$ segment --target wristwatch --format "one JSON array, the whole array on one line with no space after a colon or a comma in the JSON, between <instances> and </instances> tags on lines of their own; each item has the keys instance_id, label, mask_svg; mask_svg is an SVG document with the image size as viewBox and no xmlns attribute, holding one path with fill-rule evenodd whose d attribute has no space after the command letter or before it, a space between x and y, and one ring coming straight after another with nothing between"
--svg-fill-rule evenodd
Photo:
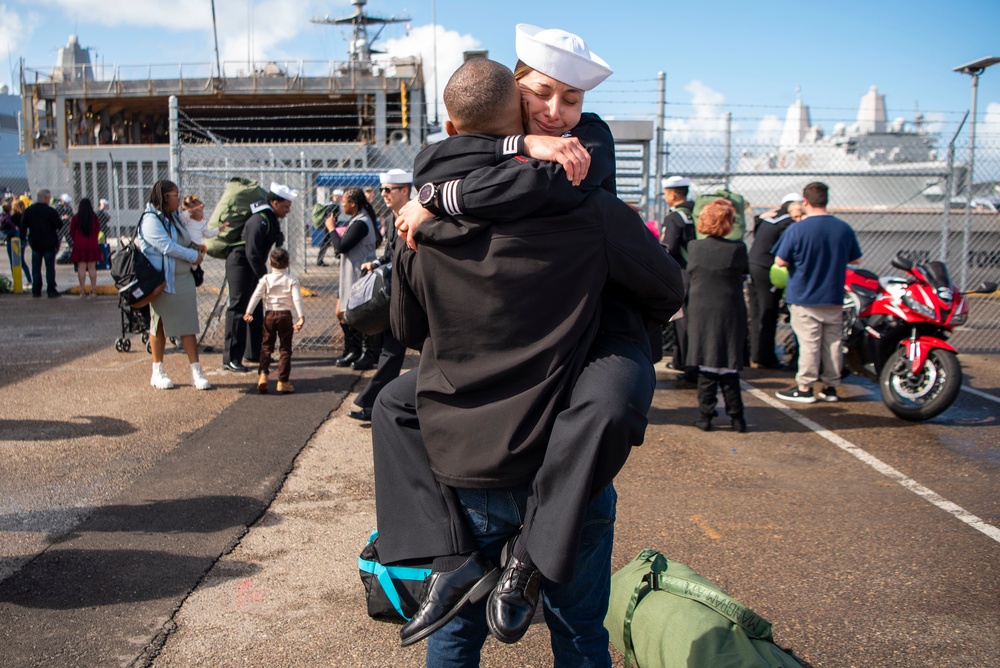
<instances>
[{"instance_id":1,"label":"wristwatch","mask_svg":"<svg viewBox=\"0 0 1000 668\"><path fill-rule=\"evenodd\" d=\"M428 182L422 186L418 192L417 200L422 206L436 216L441 214L438 197L440 192L438 188L434 183Z\"/></svg>"}]
</instances>

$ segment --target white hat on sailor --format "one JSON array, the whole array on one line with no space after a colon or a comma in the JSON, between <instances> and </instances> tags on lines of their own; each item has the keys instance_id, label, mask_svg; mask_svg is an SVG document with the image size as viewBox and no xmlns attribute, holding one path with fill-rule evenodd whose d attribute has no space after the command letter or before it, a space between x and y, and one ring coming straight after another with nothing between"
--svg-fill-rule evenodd
<instances>
[{"instance_id":1,"label":"white hat on sailor","mask_svg":"<svg viewBox=\"0 0 1000 668\"><path fill-rule=\"evenodd\" d=\"M345 191L341 188L335 188L332 192L333 196L343 196Z\"/></svg>"},{"instance_id":2,"label":"white hat on sailor","mask_svg":"<svg viewBox=\"0 0 1000 668\"><path fill-rule=\"evenodd\" d=\"M272 182L270 186L270 192L286 200L293 201L297 198L298 194L296 190L290 188L286 185L275 182Z\"/></svg>"},{"instance_id":3,"label":"white hat on sailor","mask_svg":"<svg viewBox=\"0 0 1000 668\"><path fill-rule=\"evenodd\" d=\"M72 198L69 194L65 193L60 196L61 201L68 204L72 203Z\"/></svg>"},{"instance_id":4,"label":"white hat on sailor","mask_svg":"<svg viewBox=\"0 0 1000 668\"><path fill-rule=\"evenodd\" d=\"M383 185L390 184L413 184L413 173L402 169L395 168L379 174L380 183Z\"/></svg>"},{"instance_id":5,"label":"white hat on sailor","mask_svg":"<svg viewBox=\"0 0 1000 668\"><path fill-rule=\"evenodd\" d=\"M614 72L605 61L590 51L585 42L577 35L558 29L544 29L528 24L517 24L516 29L516 53L519 59L530 67L565 84L585 91L593 89Z\"/></svg>"},{"instance_id":6,"label":"white hat on sailor","mask_svg":"<svg viewBox=\"0 0 1000 668\"><path fill-rule=\"evenodd\" d=\"M782 198L781 203L782 204L794 202L802 202L804 198L801 194L793 192L787 194Z\"/></svg>"},{"instance_id":7,"label":"white hat on sailor","mask_svg":"<svg viewBox=\"0 0 1000 668\"><path fill-rule=\"evenodd\" d=\"M105 198L101 198L100 200L99 198L99 206L107 206L109 205L109 201Z\"/></svg>"},{"instance_id":8,"label":"white hat on sailor","mask_svg":"<svg viewBox=\"0 0 1000 668\"><path fill-rule=\"evenodd\" d=\"M661 182L662 189L675 188L690 187L692 184L689 178L677 175L663 178Z\"/></svg>"}]
</instances>

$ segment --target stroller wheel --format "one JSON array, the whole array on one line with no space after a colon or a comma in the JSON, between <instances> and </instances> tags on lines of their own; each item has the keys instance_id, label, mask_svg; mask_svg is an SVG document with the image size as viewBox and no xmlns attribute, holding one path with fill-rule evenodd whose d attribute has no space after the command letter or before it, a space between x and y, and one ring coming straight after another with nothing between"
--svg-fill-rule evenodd
<instances>
[{"instance_id":1,"label":"stroller wheel","mask_svg":"<svg viewBox=\"0 0 1000 668\"><path fill-rule=\"evenodd\" d=\"M151 345L148 341L146 344L146 349L147 353L151 354Z\"/></svg>"},{"instance_id":2,"label":"stroller wheel","mask_svg":"<svg viewBox=\"0 0 1000 668\"><path fill-rule=\"evenodd\" d=\"M123 340L123 348L124 352L129 352L131 348L131 340L127 338Z\"/></svg>"},{"instance_id":3,"label":"stroller wheel","mask_svg":"<svg viewBox=\"0 0 1000 668\"><path fill-rule=\"evenodd\" d=\"M142 335L141 339L144 344L148 344L149 342L149 333L145 331Z\"/></svg>"},{"instance_id":4,"label":"stroller wheel","mask_svg":"<svg viewBox=\"0 0 1000 668\"><path fill-rule=\"evenodd\" d=\"M123 352L123 339L120 338L115 340L115 347L116 351L121 352Z\"/></svg>"}]
</instances>

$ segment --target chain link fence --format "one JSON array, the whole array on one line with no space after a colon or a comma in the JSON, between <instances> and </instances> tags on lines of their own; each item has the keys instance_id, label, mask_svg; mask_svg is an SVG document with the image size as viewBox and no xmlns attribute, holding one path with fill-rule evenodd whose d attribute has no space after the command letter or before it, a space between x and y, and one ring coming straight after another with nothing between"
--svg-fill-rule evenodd
<instances>
[{"instance_id":1,"label":"chain link fence","mask_svg":"<svg viewBox=\"0 0 1000 668\"><path fill-rule=\"evenodd\" d=\"M363 144L301 144L297 145L219 144L198 142L182 144L178 174L183 195L197 195L205 204L208 217L221 198L227 181L236 177L254 180L267 188L271 182L282 183L298 191L299 195L282 224L286 248L290 255L290 271L300 279L303 289L306 327L296 341L298 348L323 349L338 346L343 338L334 312L339 288L340 259L332 249L322 248L326 227L315 227L312 216L314 205L331 203L334 190L356 187L366 190L378 215L382 217L387 211L379 193L379 173L394 168L411 169L418 148L402 142L379 149ZM199 292L199 314L203 327L201 342L206 347L221 346L224 335L224 313L229 301L225 283L225 260L209 258L204 263L205 281Z\"/></svg>"},{"instance_id":2,"label":"chain link fence","mask_svg":"<svg viewBox=\"0 0 1000 668\"><path fill-rule=\"evenodd\" d=\"M995 185L1000 174L1000 142L995 135L977 140L975 161L977 180L969 206L966 162L948 158L912 162L904 160L897 138L890 134L877 137L867 146L842 144L807 145L784 151L775 150L775 144L735 144L724 129L714 139L701 133L698 138L676 137L667 143L664 174L681 174L692 179L691 197L727 188L742 195L757 214L776 208L785 194L800 193L807 182L822 181L830 187L830 211L850 223L856 232L863 252L863 267L881 275L902 275L890 262L899 253L917 263L944 259L955 282L964 290L973 290L984 281L1000 282L1000 192ZM1000 298L995 295L970 295L971 311L968 324L955 330L953 342L961 352L1000 351ZM956 145L945 150L948 156L968 156L968 146ZM927 142L923 135L910 135L915 142ZM753 243L752 231L748 229L747 244ZM938 157L924 146L923 154ZM987 183L982 175L994 175Z\"/></svg>"}]
</instances>

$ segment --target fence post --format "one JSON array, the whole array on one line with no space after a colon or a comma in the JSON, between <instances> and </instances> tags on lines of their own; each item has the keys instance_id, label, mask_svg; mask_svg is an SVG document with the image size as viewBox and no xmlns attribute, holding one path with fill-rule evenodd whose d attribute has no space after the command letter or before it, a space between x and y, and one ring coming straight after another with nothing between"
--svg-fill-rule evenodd
<instances>
[{"instance_id":1,"label":"fence post","mask_svg":"<svg viewBox=\"0 0 1000 668\"><path fill-rule=\"evenodd\" d=\"M176 96L171 95L168 102L169 116L169 140L170 144L169 155L169 169L170 179L180 187L182 188L180 176L180 154L181 152L178 128L178 100Z\"/></svg>"},{"instance_id":2,"label":"fence post","mask_svg":"<svg viewBox=\"0 0 1000 668\"><path fill-rule=\"evenodd\" d=\"M661 71L658 75L659 85L659 96L658 100L659 112L657 120L657 128L655 154L656 163L653 189L654 205L653 209L654 217L658 224L662 221L664 204L660 188L664 174L663 158L665 138L665 73Z\"/></svg>"},{"instance_id":3,"label":"fence post","mask_svg":"<svg viewBox=\"0 0 1000 668\"><path fill-rule=\"evenodd\" d=\"M948 256L948 249L950 233L950 223L951 199L954 194L954 158L955 144L965 122L969 114L968 110L959 124L948 145L947 152L947 169L942 236L941 240L940 261L947 264Z\"/></svg>"}]
</instances>

